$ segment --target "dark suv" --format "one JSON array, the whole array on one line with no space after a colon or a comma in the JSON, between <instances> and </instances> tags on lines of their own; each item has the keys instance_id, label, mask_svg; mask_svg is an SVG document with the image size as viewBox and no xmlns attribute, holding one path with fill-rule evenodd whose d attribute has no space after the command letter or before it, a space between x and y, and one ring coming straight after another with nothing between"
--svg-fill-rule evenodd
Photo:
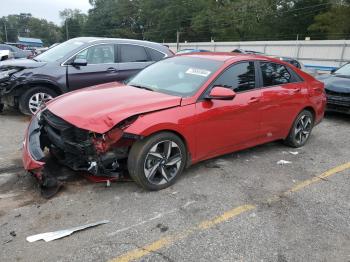
<instances>
[{"instance_id":1,"label":"dark suv","mask_svg":"<svg viewBox=\"0 0 350 262\"><path fill-rule=\"evenodd\" d=\"M74 38L54 47L30 60L29 59L4 61L0 63L0 99L1 109L4 105L18 107L23 114L34 114L40 107L42 102L69 91L103 83L125 80L150 64L174 54L167 47L160 44L146 41L133 40L127 39L110 39L86 37Z\"/></svg>"}]
</instances>

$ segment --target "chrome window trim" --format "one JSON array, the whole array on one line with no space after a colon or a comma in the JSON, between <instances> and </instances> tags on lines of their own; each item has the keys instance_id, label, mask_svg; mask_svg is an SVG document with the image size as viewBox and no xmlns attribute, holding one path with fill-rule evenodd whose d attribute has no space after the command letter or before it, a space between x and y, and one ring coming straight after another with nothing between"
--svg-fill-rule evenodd
<instances>
[{"instance_id":1,"label":"chrome window trim","mask_svg":"<svg viewBox=\"0 0 350 262\"><path fill-rule=\"evenodd\" d=\"M65 64L65 63L78 54L83 51L91 47L99 45L104 45L109 44L120 45L124 44L125 45L132 45L139 46L145 48L149 48L161 53L165 55L164 56L162 59L163 59L169 56L167 54L152 47L147 46L139 44L133 43L114 43L102 42L104 43L99 43L91 45L88 46L80 50L60 64L60 66L69 66L69 64ZM117 64L129 63L143 63L156 62L154 61L147 61L145 62L120 62ZM86 64L89 65L102 65L100 64ZM102 63L105 64L115 64L117 63ZM96 41L100 41L98 40L93 40ZM113 41L112 39L111 41Z\"/></svg>"},{"instance_id":2,"label":"chrome window trim","mask_svg":"<svg viewBox=\"0 0 350 262\"><path fill-rule=\"evenodd\" d=\"M106 45L106 44L110 45L112 43L97 43L99 44L94 44L86 47L80 50L60 64L62 66L70 66L69 64L65 64L65 63L78 54L82 52L91 47L97 46L100 45ZM87 64L90 65L102 65L100 64ZM113 63L102 63L105 64L115 64Z\"/></svg>"}]
</instances>

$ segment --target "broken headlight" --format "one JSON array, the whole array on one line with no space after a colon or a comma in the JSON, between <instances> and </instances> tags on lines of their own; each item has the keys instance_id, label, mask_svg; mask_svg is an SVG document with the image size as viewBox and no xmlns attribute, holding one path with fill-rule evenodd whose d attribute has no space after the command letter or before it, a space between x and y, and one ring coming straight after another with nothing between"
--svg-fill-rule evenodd
<instances>
[{"instance_id":1,"label":"broken headlight","mask_svg":"<svg viewBox=\"0 0 350 262\"><path fill-rule=\"evenodd\" d=\"M0 69L0 80L6 80L10 78L10 76L19 71L19 69L11 69L7 70L3 69Z\"/></svg>"}]
</instances>

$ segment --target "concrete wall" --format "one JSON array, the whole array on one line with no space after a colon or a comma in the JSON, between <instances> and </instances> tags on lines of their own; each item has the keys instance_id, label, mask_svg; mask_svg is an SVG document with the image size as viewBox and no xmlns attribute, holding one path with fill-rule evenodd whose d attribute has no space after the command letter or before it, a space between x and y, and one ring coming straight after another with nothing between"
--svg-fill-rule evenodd
<instances>
[{"instance_id":1,"label":"concrete wall","mask_svg":"<svg viewBox=\"0 0 350 262\"><path fill-rule=\"evenodd\" d=\"M206 42L180 43L179 49L193 48L221 52L229 52L237 48L242 48L242 49L258 51L271 55L293 57L303 62L306 66L327 67L338 67L349 61L350 63L350 40L313 40L307 41L304 40L300 41L268 41L246 42ZM168 43L169 47L174 51L176 51L176 43Z\"/></svg>"}]
</instances>

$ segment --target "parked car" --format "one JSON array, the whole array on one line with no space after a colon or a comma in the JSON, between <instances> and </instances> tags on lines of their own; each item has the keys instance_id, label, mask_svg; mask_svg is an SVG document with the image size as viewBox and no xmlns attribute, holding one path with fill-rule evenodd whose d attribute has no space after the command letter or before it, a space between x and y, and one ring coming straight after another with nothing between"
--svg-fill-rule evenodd
<instances>
[{"instance_id":1,"label":"parked car","mask_svg":"<svg viewBox=\"0 0 350 262\"><path fill-rule=\"evenodd\" d=\"M313 70L309 69L306 68L303 63L295 59L290 57L279 56L264 54L266 53L256 51L239 49L236 49L231 52L245 54L250 54L261 55L270 57L275 58L293 65L294 66L311 75L314 76L318 75L317 70Z\"/></svg>"},{"instance_id":2,"label":"parked car","mask_svg":"<svg viewBox=\"0 0 350 262\"><path fill-rule=\"evenodd\" d=\"M85 87L108 82L125 80L150 64L173 54L169 49L160 44L145 41L122 39L115 39L84 37L69 40L52 48L30 60L14 60L1 62L0 69L4 77L0 81L0 98L4 104L16 107L19 107L20 111L25 114L33 114L37 112L43 102L57 96L67 92ZM12 72L8 75L6 72Z\"/></svg>"},{"instance_id":3,"label":"parked car","mask_svg":"<svg viewBox=\"0 0 350 262\"><path fill-rule=\"evenodd\" d=\"M206 52L210 52L209 50L199 49L183 49L181 50L177 52L176 51L176 55L182 54L195 53Z\"/></svg>"},{"instance_id":4,"label":"parked car","mask_svg":"<svg viewBox=\"0 0 350 262\"><path fill-rule=\"evenodd\" d=\"M264 53L262 52L250 50L246 50L238 48L236 49L235 49L231 52L236 53L247 54L251 54L264 55Z\"/></svg>"},{"instance_id":5,"label":"parked car","mask_svg":"<svg viewBox=\"0 0 350 262\"><path fill-rule=\"evenodd\" d=\"M69 93L50 101L30 122L24 143L23 156L24 168L36 176L43 185L47 185L46 180L50 175L50 165L45 164L49 159L67 166L74 170L88 172L91 176L110 179L117 177L127 170L136 183L148 190L160 190L172 185L186 167L203 160L271 141L283 139L287 145L294 147L302 147L309 138L313 127L322 120L326 101L323 84L307 74L288 64L276 59L253 56L236 56L229 53L197 53L171 57L158 62L143 70L125 84L119 83L110 83Z\"/></svg>"},{"instance_id":6,"label":"parked car","mask_svg":"<svg viewBox=\"0 0 350 262\"><path fill-rule=\"evenodd\" d=\"M333 111L350 114L350 63L348 63L333 72L329 75L321 75L317 77L319 81L321 81L325 84L325 88L327 97L327 111Z\"/></svg>"},{"instance_id":7,"label":"parked car","mask_svg":"<svg viewBox=\"0 0 350 262\"><path fill-rule=\"evenodd\" d=\"M8 59L12 59L13 57L13 53L8 50L0 50L0 61L3 61Z\"/></svg>"},{"instance_id":8,"label":"parked car","mask_svg":"<svg viewBox=\"0 0 350 262\"><path fill-rule=\"evenodd\" d=\"M13 58L17 59L24 58L30 58L32 56L32 52L29 50L24 50L19 48L15 46L4 44L0 44L0 50L6 50L10 51L13 55Z\"/></svg>"}]
</instances>

